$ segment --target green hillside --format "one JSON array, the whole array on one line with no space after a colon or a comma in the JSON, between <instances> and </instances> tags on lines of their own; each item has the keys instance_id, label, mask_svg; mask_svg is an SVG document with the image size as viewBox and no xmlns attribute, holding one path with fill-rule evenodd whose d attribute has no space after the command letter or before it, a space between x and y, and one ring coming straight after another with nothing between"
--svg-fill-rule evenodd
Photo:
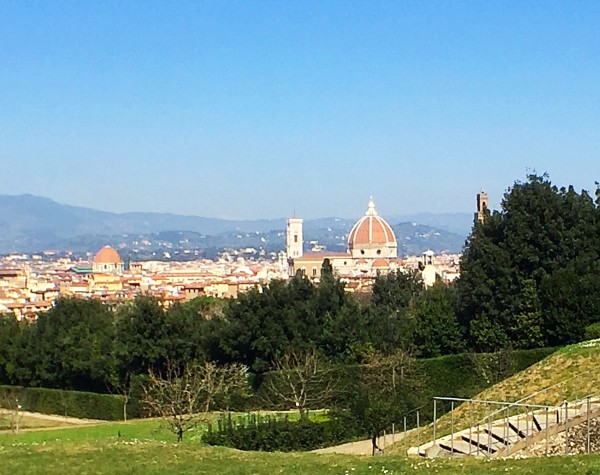
<instances>
[{"instance_id":1,"label":"green hillside","mask_svg":"<svg viewBox=\"0 0 600 475\"><path fill-rule=\"evenodd\" d=\"M565 401L573 401L587 396L600 394L600 340L592 340L562 348L541 361L477 394L473 399L484 401L522 402L527 404L558 405ZM471 421L475 424L500 407L481 403L464 404L438 418L437 427L437 436L448 434L453 420L455 430L469 428ZM434 426L431 424L412 434L406 440L396 445L396 450L402 452L407 448L432 439ZM440 406L450 404L439 402Z\"/></svg>"}]
</instances>

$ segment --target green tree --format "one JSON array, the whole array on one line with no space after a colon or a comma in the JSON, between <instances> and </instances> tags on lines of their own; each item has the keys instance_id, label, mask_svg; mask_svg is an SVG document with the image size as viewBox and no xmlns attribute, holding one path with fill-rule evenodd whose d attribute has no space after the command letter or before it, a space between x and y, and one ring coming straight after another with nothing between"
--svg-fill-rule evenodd
<instances>
[{"instance_id":1,"label":"green tree","mask_svg":"<svg viewBox=\"0 0 600 475\"><path fill-rule=\"evenodd\" d=\"M169 338L169 328L165 312L157 299L153 297L144 295L136 297L134 301L128 303L119 308L116 325L116 345L115 352L120 364L120 373L124 375L128 373L134 375L146 374L150 367L159 370L165 367L168 359L171 342Z\"/></svg>"},{"instance_id":2,"label":"green tree","mask_svg":"<svg viewBox=\"0 0 600 475\"><path fill-rule=\"evenodd\" d=\"M412 302L423 290L423 285L418 272L392 272L385 275L378 275L374 283L369 307L366 314L373 346L376 350L389 353L399 349L411 349L413 340L414 322L410 317L408 309Z\"/></svg>"},{"instance_id":3,"label":"green tree","mask_svg":"<svg viewBox=\"0 0 600 475\"><path fill-rule=\"evenodd\" d=\"M3 384L12 384L16 383L16 357L19 349L21 336L21 326L12 313L0 314L0 382Z\"/></svg>"},{"instance_id":4,"label":"green tree","mask_svg":"<svg viewBox=\"0 0 600 475\"><path fill-rule=\"evenodd\" d=\"M410 309L410 313L414 321L414 345L418 354L423 357L435 357L447 354L461 352L464 348L463 335L457 319L455 308L453 304L454 296L453 289L445 284L437 283L432 287L425 290L419 297L415 299Z\"/></svg>"},{"instance_id":5,"label":"green tree","mask_svg":"<svg viewBox=\"0 0 600 475\"><path fill-rule=\"evenodd\" d=\"M595 319L600 309L599 288L596 283L600 250L599 211L596 204L587 192L576 193L572 187L557 189L546 176L530 175L526 183L517 183L505 194L501 211L489 215L485 222L476 224L468 241L461 263L461 276L457 283L460 304L459 321L468 332L471 345L476 349L489 351L512 345L522 348L576 341L582 337L584 326Z\"/></svg>"},{"instance_id":6,"label":"green tree","mask_svg":"<svg viewBox=\"0 0 600 475\"><path fill-rule=\"evenodd\" d=\"M113 347L114 333L114 320L111 311L99 301L74 298L60 298L50 310L40 314L27 330L21 363L30 366L29 381L21 381L27 384L49 387L101 392L105 390L115 366Z\"/></svg>"}]
</instances>

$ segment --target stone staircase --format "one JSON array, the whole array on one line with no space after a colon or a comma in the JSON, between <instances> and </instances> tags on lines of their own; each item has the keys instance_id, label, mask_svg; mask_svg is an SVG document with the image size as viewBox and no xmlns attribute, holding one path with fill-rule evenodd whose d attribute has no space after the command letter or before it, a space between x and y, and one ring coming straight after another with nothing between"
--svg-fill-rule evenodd
<instances>
[{"instance_id":1,"label":"stone staircase","mask_svg":"<svg viewBox=\"0 0 600 475\"><path fill-rule=\"evenodd\" d=\"M495 413L495 417L502 417L492 420L491 414L486 422L481 422L476 426L457 431L452 434L440 437L433 441L408 450L408 455L436 458L463 457L469 456L493 458L506 457L514 454L532 445L548 439L556 434L567 431L571 428L585 423L590 420L600 417L600 398L590 398L592 397L570 403L566 402L559 406L549 407L536 406L537 408L524 413L508 416L508 409L502 410Z\"/></svg>"}]
</instances>

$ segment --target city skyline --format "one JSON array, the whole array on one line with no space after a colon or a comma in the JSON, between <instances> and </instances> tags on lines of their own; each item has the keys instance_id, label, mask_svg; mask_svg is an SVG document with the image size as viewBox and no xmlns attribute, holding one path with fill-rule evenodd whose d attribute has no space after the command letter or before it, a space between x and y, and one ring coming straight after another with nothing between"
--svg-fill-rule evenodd
<instances>
[{"instance_id":1,"label":"city skyline","mask_svg":"<svg viewBox=\"0 0 600 475\"><path fill-rule=\"evenodd\" d=\"M352 217L362 214L372 194L382 215L430 212L473 212L475 195L482 187L489 193L491 208L497 208L505 190L530 171L548 172L553 183L592 191L600 177L600 113L600 62L598 58L600 5L594 2L542 2L483 4L468 2L283 2L172 3L162 2L22 2L0 4L0 159L4 166L0 181L1 194L46 196L61 203L115 212L152 211L230 219L275 219L296 214L307 219L326 216Z\"/></svg>"}]
</instances>

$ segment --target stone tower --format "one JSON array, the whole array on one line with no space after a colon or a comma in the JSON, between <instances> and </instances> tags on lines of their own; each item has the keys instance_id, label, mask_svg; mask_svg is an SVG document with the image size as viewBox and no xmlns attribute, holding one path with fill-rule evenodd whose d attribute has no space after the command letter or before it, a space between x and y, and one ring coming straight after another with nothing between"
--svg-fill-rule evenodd
<instances>
[{"instance_id":1,"label":"stone tower","mask_svg":"<svg viewBox=\"0 0 600 475\"><path fill-rule=\"evenodd\" d=\"M287 257L292 259L302 257L303 253L303 218L288 218L287 222L286 245Z\"/></svg>"},{"instance_id":2,"label":"stone tower","mask_svg":"<svg viewBox=\"0 0 600 475\"><path fill-rule=\"evenodd\" d=\"M474 220L476 224L478 222L483 223L486 217L489 204L489 198L487 193L482 189L477 195L477 211L474 215Z\"/></svg>"}]
</instances>

